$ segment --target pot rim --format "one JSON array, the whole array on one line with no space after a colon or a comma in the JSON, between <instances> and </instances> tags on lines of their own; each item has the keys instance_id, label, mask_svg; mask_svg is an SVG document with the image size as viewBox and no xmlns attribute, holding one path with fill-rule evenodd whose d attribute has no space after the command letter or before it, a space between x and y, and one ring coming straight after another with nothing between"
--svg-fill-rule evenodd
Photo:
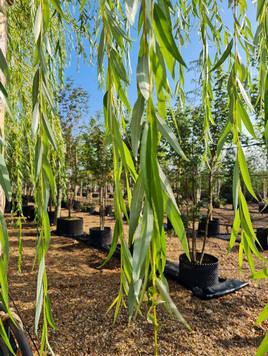
<instances>
[{"instance_id":1,"label":"pot rim","mask_svg":"<svg viewBox=\"0 0 268 356\"><path fill-rule=\"evenodd\" d=\"M179 255L179 261L192 266L206 266L218 264L219 260L216 256L206 253L205 252L204 256L208 256L211 257L214 262L212 261L208 263L201 262L203 263L201 264L195 262L189 261L188 256L187 258L186 253L182 253L184 254ZM197 252L197 256L201 256L201 253L199 252Z\"/></svg>"},{"instance_id":2,"label":"pot rim","mask_svg":"<svg viewBox=\"0 0 268 356\"><path fill-rule=\"evenodd\" d=\"M78 217L74 216L76 217L63 217L57 218L57 220L70 221L74 221L83 220L83 217Z\"/></svg>"},{"instance_id":3,"label":"pot rim","mask_svg":"<svg viewBox=\"0 0 268 356\"><path fill-rule=\"evenodd\" d=\"M101 230L99 226L98 227L94 226L96 227L92 227L88 230L99 231L106 231L111 230L111 227L105 226L104 229L105 230Z\"/></svg>"}]
</instances>

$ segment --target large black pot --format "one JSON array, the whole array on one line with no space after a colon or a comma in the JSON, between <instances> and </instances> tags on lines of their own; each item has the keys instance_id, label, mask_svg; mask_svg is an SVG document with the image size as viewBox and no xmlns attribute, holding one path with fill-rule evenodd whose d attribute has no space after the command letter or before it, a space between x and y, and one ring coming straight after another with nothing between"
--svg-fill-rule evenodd
<instances>
[{"instance_id":1,"label":"large black pot","mask_svg":"<svg viewBox=\"0 0 268 356\"><path fill-rule=\"evenodd\" d=\"M73 218L63 217L57 219L57 228L56 233L59 235L79 236L83 234L83 218L77 217Z\"/></svg>"},{"instance_id":2,"label":"large black pot","mask_svg":"<svg viewBox=\"0 0 268 356\"><path fill-rule=\"evenodd\" d=\"M22 210L23 214L27 219L29 221L33 221L35 218L35 207L32 205L25 205L27 206L22 206Z\"/></svg>"},{"instance_id":3,"label":"large black pot","mask_svg":"<svg viewBox=\"0 0 268 356\"><path fill-rule=\"evenodd\" d=\"M61 208L66 209L68 208L68 203L67 202L62 200L61 203Z\"/></svg>"},{"instance_id":4,"label":"large black pot","mask_svg":"<svg viewBox=\"0 0 268 356\"><path fill-rule=\"evenodd\" d=\"M207 236L209 237L216 236L220 234L220 219L218 218L213 218L208 224L208 232ZM206 217L204 215L199 222L198 229L198 236L204 236L205 232L206 221Z\"/></svg>"},{"instance_id":5,"label":"large black pot","mask_svg":"<svg viewBox=\"0 0 268 356\"><path fill-rule=\"evenodd\" d=\"M90 234L89 238L90 240L90 244L98 248L102 248L112 244L112 231L110 227L105 227L104 230L100 230L100 228L98 227L92 227L94 228L90 228L89 232Z\"/></svg>"},{"instance_id":6,"label":"large black pot","mask_svg":"<svg viewBox=\"0 0 268 356\"><path fill-rule=\"evenodd\" d=\"M54 211L48 211L48 214L50 225L55 225L55 216L56 212Z\"/></svg>"},{"instance_id":7,"label":"large black pot","mask_svg":"<svg viewBox=\"0 0 268 356\"><path fill-rule=\"evenodd\" d=\"M266 228L257 228L257 237L263 249L264 250L268 250L268 229ZM259 244L255 244L258 246L259 248Z\"/></svg>"},{"instance_id":8,"label":"large black pot","mask_svg":"<svg viewBox=\"0 0 268 356\"><path fill-rule=\"evenodd\" d=\"M112 209L113 209L112 205L108 205L106 206L105 207L105 215L107 216L111 216L112 214Z\"/></svg>"},{"instance_id":9,"label":"large black pot","mask_svg":"<svg viewBox=\"0 0 268 356\"><path fill-rule=\"evenodd\" d=\"M15 355L19 354L22 356L33 356L31 349L31 348L23 331L19 325L17 324L19 323L14 324L14 322L8 317L3 320L3 325L7 334L10 343ZM1 336L0 338L0 355L11 355L11 354L3 340ZM7 313L1 304L0 307L1 312Z\"/></svg>"},{"instance_id":10,"label":"large black pot","mask_svg":"<svg viewBox=\"0 0 268 356\"><path fill-rule=\"evenodd\" d=\"M205 288L210 287L218 283L218 259L214 256L207 254L205 254L203 259L202 264L190 262L187 257L185 253L179 256L179 282L189 289L193 289L194 287ZM197 253L197 257L200 257L200 253Z\"/></svg>"},{"instance_id":11,"label":"large black pot","mask_svg":"<svg viewBox=\"0 0 268 356\"><path fill-rule=\"evenodd\" d=\"M97 193L92 193L92 198L98 198L99 196L99 194Z\"/></svg>"},{"instance_id":12,"label":"large black pot","mask_svg":"<svg viewBox=\"0 0 268 356\"><path fill-rule=\"evenodd\" d=\"M4 212L7 213L11 213L12 207L12 201L6 201L5 208Z\"/></svg>"},{"instance_id":13,"label":"large black pot","mask_svg":"<svg viewBox=\"0 0 268 356\"><path fill-rule=\"evenodd\" d=\"M80 210L81 206L81 205L80 201L74 200L73 205L73 209L76 210Z\"/></svg>"}]
</instances>

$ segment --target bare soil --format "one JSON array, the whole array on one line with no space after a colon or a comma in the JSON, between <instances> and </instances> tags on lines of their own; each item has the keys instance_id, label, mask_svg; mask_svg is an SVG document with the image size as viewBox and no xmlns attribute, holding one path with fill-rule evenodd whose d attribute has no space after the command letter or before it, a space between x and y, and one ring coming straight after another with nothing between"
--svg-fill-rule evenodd
<instances>
[{"instance_id":1,"label":"bare soil","mask_svg":"<svg viewBox=\"0 0 268 356\"><path fill-rule=\"evenodd\" d=\"M53 235L46 260L49 294L51 300L54 320L59 330L49 330L49 341L56 355L64 356L153 355L154 351L153 326L146 321L146 305L144 309L144 316L139 316L135 322L128 324L127 309L122 308L115 324L113 324L113 312L105 313L116 297L119 290L120 276L120 261L115 257L101 269L97 269L107 254L72 239ZM183 325L168 315L161 305L158 309L158 322L162 325L158 334L158 345L159 355L166 356L184 355L189 356L221 356L225 355L236 356L240 355L247 356L253 355L268 329L268 322L253 326L259 314L267 302L268 288L268 280L262 280L257 283L249 279L249 285L235 293L207 301L202 301L192 296L192 292L184 288L174 281L169 281L170 293L176 305L193 329L193 332L187 331ZM9 282L9 291L17 306L24 322L37 343L41 335L40 330L37 337L34 336L35 296L37 269L33 267L37 237L35 223L23 223L23 261L21 273L18 272L18 230L9 225L10 247ZM248 280L250 271L245 261L240 275L238 267L238 243L236 243L231 253L227 255L228 242L214 238L209 238L206 252L217 256L220 262L219 273L221 277ZM176 236L167 236L167 249L168 259L177 262L182 249ZM233 216L232 209L228 206L223 209L215 209L215 217L221 217L221 232L227 232ZM250 207L254 228L268 225L268 215L258 213L256 204ZM72 215L84 217L84 230L87 234L90 227L97 226L99 217L79 212ZM264 263L256 260L256 270L264 268ZM106 226L113 226L115 221L111 218L107 218ZM268 260L268 250L261 253ZM200 247L202 242L201 237L198 242ZM67 211L63 211L63 215L67 215Z\"/></svg>"}]
</instances>

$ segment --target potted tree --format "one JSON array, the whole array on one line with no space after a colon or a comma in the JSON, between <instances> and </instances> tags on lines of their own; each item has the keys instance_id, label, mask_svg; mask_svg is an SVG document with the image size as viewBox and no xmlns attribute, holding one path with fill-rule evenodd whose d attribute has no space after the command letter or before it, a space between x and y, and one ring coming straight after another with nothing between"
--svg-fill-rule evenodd
<instances>
[{"instance_id":1,"label":"potted tree","mask_svg":"<svg viewBox=\"0 0 268 356\"><path fill-rule=\"evenodd\" d=\"M191 289L196 287L203 288L209 287L218 283L218 259L214 256L205 253L205 249L208 236L219 234L219 219L213 219L213 193L215 181L214 176L219 166L219 158L217 152L217 143L228 118L227 111L228 111L226 87L226 79L220 70L218 70L215 78L214 101L211 110L215 124L210 129L207 151L208 149L208 153L207 167L208 179L206 179L208 196L207 209L207 215L200 220L198 235L202 237L203 241L201 251L197 250L197 237L195 226L200 210L200 183L198 180L201 172L202 158L202 153L205 149L203 142L204 133L201 124L204 120L204 110L199 105L195 108L189 107L182 111L176 111L177 128L179 129L181 140L181 147L188 159L188 162L179 158L175 158L181 179L181 183L179 188L178 203L187 202L185 208L189 221L191 218L191 233L188 237L188 242L191 260L183 253L179 258L179 277L182 284Z\"/></svg>"},{"instance_id":2,"label":"potted tree","mask_svg":"<svg viewBox=\"0 0 268 356\"><path fill-rule=\"evenodd\" d=\"M67 235L78 236L83 234L83 219L80 217L72 217L72 210L75 200L76 187L79 179L78 150L78 138L74 136L73 128L87 111L88 94L80 87L74 87L72 79L67 79L66 85L59 93L59 113L63 136L66 145L65 156L65 174L67 189L67 196L68 200L67 204L68 212L68 217L60 217L60 210L63 185L63 178L59 176L58 187L58 198L56 211L57 213L57 233L61 235ZM73 208L78 208L78 202Z\"/></svg>"},{"instance_id":3,"label":"potted tree","mask_svg":"<svg viewBox=\"0 0 268 356\"><path fill-rule=\"evenodd\" d=\"M112 240L112 233L110 227L105 226L105 214L108 210L105 206L106 197L105 194L105 190L107 183L112 179L112 170L113 166L111 146L106 141L104 128L100 121L100 116L98 113L97 118L91 118L89 126L84 128L84 131L80 138L81 143L80 152L80 161L83 168L90 171L92 176L97 183L99 188L99 215L100 221L99 226L90 228L90 242L97 247L103 247L110 244ZM109 209L109 215L111 212L109 207Z\"/></svg>"}]
</instances>

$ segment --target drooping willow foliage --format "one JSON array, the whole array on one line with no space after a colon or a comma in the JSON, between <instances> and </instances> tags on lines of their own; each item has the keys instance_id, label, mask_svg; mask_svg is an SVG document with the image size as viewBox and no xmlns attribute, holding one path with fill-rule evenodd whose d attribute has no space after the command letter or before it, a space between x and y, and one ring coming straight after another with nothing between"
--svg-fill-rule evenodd
<instances>
[{"instance_id":1,"label":"drooping willow foliage","mask_svg":"<svg viewBox=\"0 0 268 356\"><path fill-rule=\"evenodd\" d=\"M167 309L173 312L188 327L187 323L176 308L168 294L168 285L163 273L166 259L166 242L163 227L163 217L167 214L185 251L189 255L185 231L171 187L157 159L158 145L162 136L180 156L187 160L176 137L167 125L166 118L167 107L171 110L172 87L169 82L176 81L176 94L180 102L184 103L183 91L185 62L180 50L196 30L196 36L200 36L201 50L199 58L201 73L204 116L203 130L206 149L203 158L208 165L210 128L214 123L211 111L212 91L211 86L213 71L223 64L228 76L229 115L227 124L218 143L218 155L220 155L227 135L232 132L236 156L233 178L233 199L235 211L234 225L230 243L230 249L240 231L241 237L239 256L240 269L245 254L254 278L267 278L267 268L255 273L253 255L266 262L256 247L256 237L253 230L247 205L241 187L242 180L250 193L255 197L251 184L244 152L240 142L243 124L251 136L255 136L252 121L253 108L248 93L252 86L251 69L252 60L258 64L258 104L262 109L265 138L268 142L268 90L267 57L268 35L268 6L266 0L258 0L256 6L257 30L254 36L246 13L248 0L229 0L229 11L232 15L233 25L229 29L222 19L220 9L222 2L218 0L179 0L175 3L163 0L128 0L124 1L100 0L97 5L87 0L76 1L58 0L17 0L13 6L8 8L7 19L9 26L8 69L5 61L1 55L0 66L6 76L8 93L1 87L2 98L6 104L8 129L7 137L14 141L14 152L10 152L10 158L19 163L16 169L11 167L10 172L19 199L22 186L21 169L26 164L34 188L39 226L37 250L38 271L35 327L37 332L41 312L43 316L41 351L45 352L49 348L48 335L48 325L54 327L49 298L45 264L45 257L49 246L50 232L47 210L49 197L55 195L55 174L64 167L57 167L57 154L63 157L63 143L60 134L56 100L58 87L63 77L63 68L66 62L66 47L70 49L70 34L74 34L75 46L79 54L87 55L83 41L88 39L91 50L95 51L98 70L105 86L103 105L106 131L113 149L115 194L114 203L116 221L112 246L107 259L111 257L119 240L121 244L121 282L118 296L111 307L115 305L115 319L125 298L128 302L129 320L136 316L144 299L150 300L150 308L146 317L154 324L155 336L155 354L157 354L157 307L160 298L166 302ZM4 223L2 218L1 243L4 252L0 260L0 279L3 303L8 306L7 283L8 240ZM136 78L137 98L132 109L126 94L130 81L130 58L137 54ZM11 197L10 185L2 164L1 183L7 196ZM130 145L126 144L126 123L124 115L126 109L131 117L130 130ZM122 194L122 178L126 181L130 211L129 217ZM128 218L129 226L128 243L123 232L122 210ZM257 354L264 355L267 350L267 335ZM139 43L138 53L131 51L134 35ZM27 159L22 151L19 142L23 142L27 148ZM267 318L267 307L260 317L259 322ZM0 319L0 334L6 337ZM131 194L130 185L134 187Z\"/></svg>"}]
</instances>

